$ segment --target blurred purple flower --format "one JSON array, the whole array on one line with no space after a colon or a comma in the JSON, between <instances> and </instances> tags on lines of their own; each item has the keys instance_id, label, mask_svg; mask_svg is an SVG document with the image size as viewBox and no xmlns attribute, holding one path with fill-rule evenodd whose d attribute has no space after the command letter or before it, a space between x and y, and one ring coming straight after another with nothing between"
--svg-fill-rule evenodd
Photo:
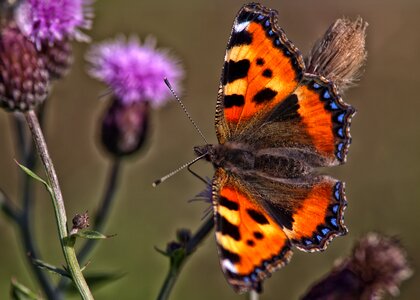
<instances>
[{"instance_id":1,"label":"blurred purple flower","mask_svg":"<svg viewBox=\"0 0 420 300\"><path fill-rule=\"evenodd\" d=\"M22 32L36 44L39 51L41 45L46 43L51 45L66 38L74 38L79 41L89 41L89 37L83 33L80 29L90 29L93 15L91 4L92 0L27 0L22 2L16 11L15 19Z\"/></svg>"},{"instance_id":2,"label":"blurred purple flower","mask_svg":"<svg viewBox=\"0 0 420 300\"><path fill-rule=\"evenodd\" d=\"M135 36L128 39L120 37L115 40L104 42L92 47L85 58L92 64L88 71L91 76L103 82L108 85L118 100L125 104L129 104L140 101L149 101L152 106L157 107L166 102L171 96L170 92L163 80L166 76L176 90L179 88L179 82L182 78L184 73L182 68L177 60L170 56L167 50L156 49L156 40L151 37L147 38L143 44Z\"/></svg>"}]
</instances>

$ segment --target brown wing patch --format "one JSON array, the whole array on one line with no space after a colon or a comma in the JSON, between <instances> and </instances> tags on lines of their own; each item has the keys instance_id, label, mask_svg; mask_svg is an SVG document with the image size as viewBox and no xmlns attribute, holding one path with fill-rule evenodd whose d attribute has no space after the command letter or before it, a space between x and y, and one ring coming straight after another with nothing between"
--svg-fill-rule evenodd
<instances>
[{"instance_id":1,"label":"brown wing patch","mask_svg":"<svg viewBox=\"0 0 420 300\"><path fill-rule=\"evenodd\" d=\"M220 143L222 143L236 132L238 128L246 126L252 118L256 118L286 98L289 94L293 92L302 78L304 66L301 54L286 37L283 31L277 24L277 12L258 5L253 4L243 7L236 18L227 48L216 112L216 129Z\"/></svg>"},{"instance_id":2,"label":"brown wing patch","mask_svg":"<svg viewBox=\"0 0 420 300\"><path fill-rule=\"evenodd\" d=\"M214 199L215 213L216 235L221 265L228 281L236 291L242 292L261 288L261 281L277 268L287 263L291 256L289 240L280 226L248 195L239 182L226 174L223 170L219 169L216 173L214 182L215 190Z\"/></svg>"}]
</instances>

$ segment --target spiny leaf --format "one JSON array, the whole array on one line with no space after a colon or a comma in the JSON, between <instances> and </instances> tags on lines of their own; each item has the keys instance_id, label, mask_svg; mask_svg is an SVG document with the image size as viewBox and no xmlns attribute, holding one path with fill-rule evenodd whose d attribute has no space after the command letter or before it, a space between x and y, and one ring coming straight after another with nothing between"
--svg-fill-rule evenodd
<instances>
[{"instance_id":1,"label":"spiny leaf","mask_svg":"<svg viewBox=\"0 0 420 300\"><path fill-rule=\"evenodd\" d=\"M41 300L43 299L28 288L20 283L14 278L12 278L11 283L11 288L10 293L11 299L16 300Z\"/></svg>"},{"instance_id":2,"label":"spiny leaf","mask_svg":"<svg viewBox=\"0 0 420 300\"><path fill-rule=\"evenodd\" d=\"M55 266L47 263L38 259L33 259L32 262L38 267L46 270L57 275L58 273L58 275L66 277L71 278L70 274L65 270Z\"/></svg>"},{"instance_id":3,"label":"spiny leaf","mask_svg":"<svg viewBox=\"0 0 420 300\"><path fill-rule=\"evenodd\" d=\"M114 235L105 235L99 232L91 230L83 230L85 231L81 231L74 234L72 235L80 238L89 239L95 239L93 240L101 239L105 239L110 238L116 236Z\"/></svg>"}]
</instances>

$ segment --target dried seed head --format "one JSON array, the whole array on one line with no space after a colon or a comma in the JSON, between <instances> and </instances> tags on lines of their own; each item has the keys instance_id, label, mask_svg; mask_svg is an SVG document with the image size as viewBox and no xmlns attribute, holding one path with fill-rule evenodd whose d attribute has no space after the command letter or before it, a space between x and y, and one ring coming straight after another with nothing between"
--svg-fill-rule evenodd
<instances>
[{"instance_id":1,"label":"dried seed head","mask_svg":"<svg viewBox=\"0 0 420 300\"><path fill-rule=\"evenodd\" d=\"M307 72L314 74L321 75L334 82L341 93L350 87L357 81L361 74L361 69L367 57L367 52L365 47L366 31L368 24L359 17L354 22L344 18L336 20L328 29L324 35L314 46L306 60Z\"/></svg>"},{"instance_id":2,"label":"dried seed head","mask_svg":"<svg viewBox=\"0 0 420 300\"><path fill-rule=\"evenodd\" d=\"M0 105L8 110L14 110L25 111L33 108L44 101L47 95L49 88L49 77L43 61L37 52L34 45L26 38L14 24L9 24L1 30L0 35Z\"/></svg>"},{"instance_id":3,"label":"dried seed head","mask_svg":"<svg viewBox=\"0 0 420 300\"><path fill-rule=\"evenodd\" d=\"M372 299L381 299L386 292L393 296L398 295L401 283L412 275L412 271L408 263L406 252L401 246L399 241L395 238L383 236L376 233L370 233L362 238L354 249L349 265L349 269L358 275L366 283L367 287L364 294Z\"/></svg>"},{"instance_id":4,"label":"dried seed head","mask_svg":"<svg viewBox=\"0 0 420 300\"><path fill-rule=\"evenodd\" d=\"M356 244L351 255L347 258L338 263L336 267L323 279L311 287L309 291L301 300L352 300L356 299L367 300L376 300L383 299L386 292L394 296L398 294L400 284L411 276L412 271L408 263L405 251L396 239L374 233L369 233Z\"/></svg>"},{"instance_id":5,"label":"dried seed head","mask_svg":"<svg viewBox=\"0 0 420 300\"><path fill-rule=\"evenodd\" d=\"M72 47L70 41L67 39L63 39L65 40L57 41L52 45L45 44L41 48L41 54L51 79L57 80L65 76L68 72L73 62Z\"/></svg>"},{"instance_id":6,"label":"dried seed head","mask_svg":"<svg viewBox=\"0 0 420 300\"><path fill-rule=\"evenodd\" d=\"M149 102L145 102L143 101L126 104L119 100L114 99L105 114L102 125L102 130L101 134L102 138L102 143L109 153L115 156L124 156L132 154L138 151L144 143L148 133L149 115Z\"/></svg>"}]
</instances>

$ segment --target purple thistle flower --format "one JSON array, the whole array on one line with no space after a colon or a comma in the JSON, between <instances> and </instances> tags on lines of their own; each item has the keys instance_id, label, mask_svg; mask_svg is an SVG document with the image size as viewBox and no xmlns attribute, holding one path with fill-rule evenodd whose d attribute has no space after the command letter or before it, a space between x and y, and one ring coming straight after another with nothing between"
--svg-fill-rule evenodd
<instances>
[{"instance_id":1,"label":"purple thistle flower","mask_svg":"<svg viewBox=\"0 0 420 300\"><path fill-rule=\"evenodd\" d=\"M20 5L16 11L15 19L22 32L35 43L39 50L44 43L52 45L57 41L61 41L67 38L73 38L79 41L89 41L89 37L83 33L80 29L90 29L93 15L91 4L92 0L26 0Z\"/></svg>"},{"instance_id":2,"label":"purple thistle flower","mask_svg":"<svg viewBox=\"0 0 420 300\"><path fill-rule=\"evenodd\" d=\"M127 39L120 37L115 40L104 42L92 47L85 58L92 64L88 71L91 76L107 84L110 88L118 100L125 104L129 104L140 101L150 101L151 106L158 107L167 101L171 96L170 92L163 80L166 76L176 90L179 88L179 82L182 78L184 73L178 61L169 55L167 50L156 49L156 39L148 37L143 44L135 37Z\"/></svg>"}]
</instances>

